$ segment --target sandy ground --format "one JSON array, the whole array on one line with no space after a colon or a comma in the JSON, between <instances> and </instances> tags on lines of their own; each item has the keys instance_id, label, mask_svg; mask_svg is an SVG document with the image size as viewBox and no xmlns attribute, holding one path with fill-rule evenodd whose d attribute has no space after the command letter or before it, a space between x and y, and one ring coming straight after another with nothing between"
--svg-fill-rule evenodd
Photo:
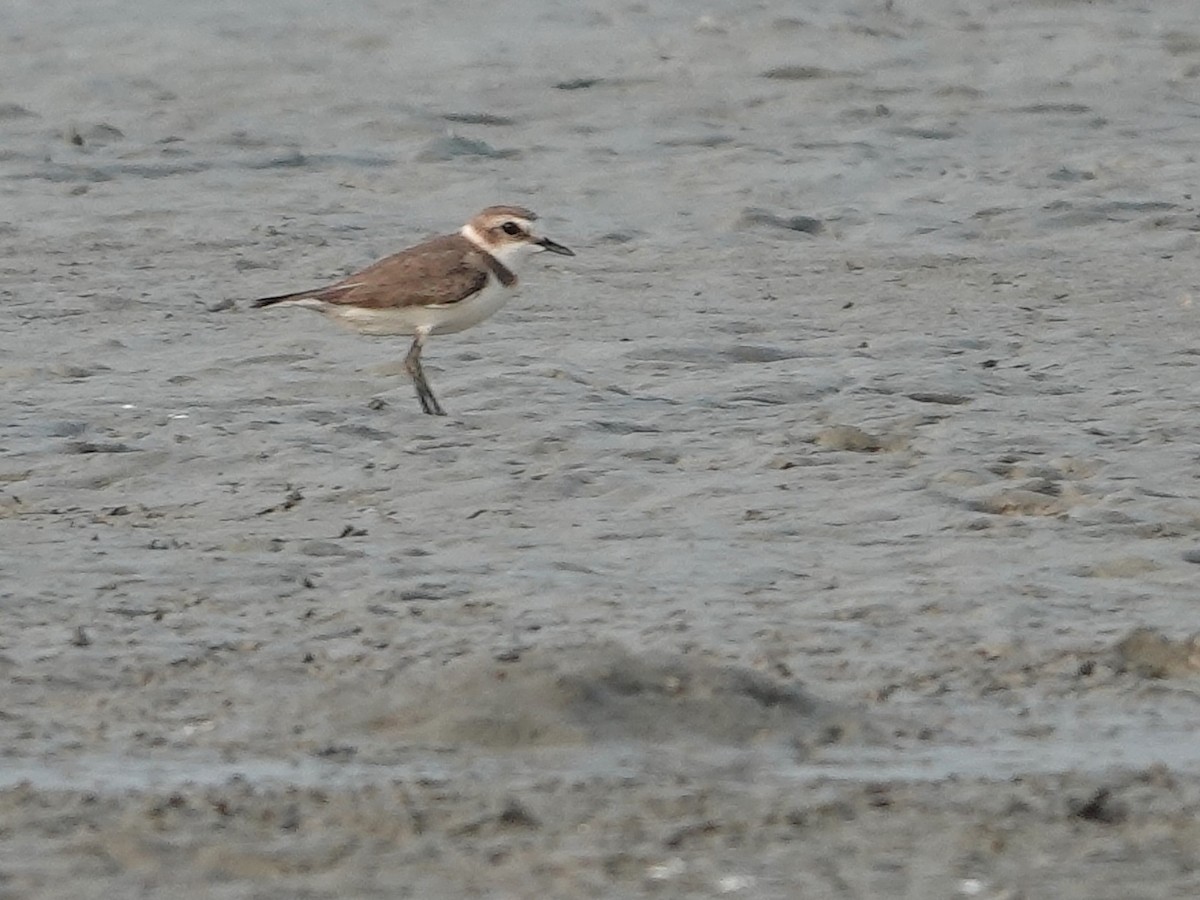
<instances>
[{"instance_id":1,"label":"sandy ground","mask_svg":"<svg viewBox=\"0 0 1200 900\"><path fill-rule=\"evenodd\" d=\"M1200 30L1194 0L631 3L56 3L16 0L0 11L0 483L0 897L347 897L1160 898L1200 896L1200 616L1200 490L1196 439ZM404 341L355 337L302 310L249 311L247 300L331 279L498 202L527 204L578 257L533 260L520 298L480 328L430 342L425 366L450 417L423 417L398 365Z\"/></svg>"}]
</instances>

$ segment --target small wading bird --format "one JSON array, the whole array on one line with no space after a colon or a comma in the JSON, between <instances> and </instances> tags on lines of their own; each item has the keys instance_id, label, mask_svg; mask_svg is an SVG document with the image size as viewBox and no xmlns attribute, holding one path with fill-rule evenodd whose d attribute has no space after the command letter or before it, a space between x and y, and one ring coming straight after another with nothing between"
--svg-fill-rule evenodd
<instances>
[{"instance_id":1,"label":"small wading bird","mask_svg":"<svg viewBox=\"0 0 1200 900\"><path fill-rule=\"evenodd\" d=\"M538 217L531 211L517 206L492 206L479 212L458 233L436 237L383 259L357 273L329 286L254 300L253 308L289 304L319 311L342 324L367 335L414 335L413 343L405 359L405 368L412 378L421 407L426 414L446 415L425 378L420 362L421 351L429 335L462 331L493 314L511 298L518 283L515 266L528 252L548 251L567 256L576 255L567 247L533 233L531 225Z\"/></svg>"}]
</instances>

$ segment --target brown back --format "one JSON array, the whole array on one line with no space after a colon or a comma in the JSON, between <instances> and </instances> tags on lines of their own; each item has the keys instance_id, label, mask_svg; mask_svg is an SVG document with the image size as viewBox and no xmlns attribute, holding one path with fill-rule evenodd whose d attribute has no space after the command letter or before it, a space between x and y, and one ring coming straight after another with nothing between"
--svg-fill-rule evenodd
<instances>
[{"instance_id":1,"label":"brown back","mask_svg":"<svg viewBox=\"0 0 1200 900\"><path fill-rule=\"evenodd\" d=\"M385 258L331 286L304 295L332 304L353 305L373 309L456 303L482 290L487 284L489 275L494 275L506 286L512 287L517 281L515 274L492 256L478 249L461 234L438 237Z\"/></svg>"}]
</instances>

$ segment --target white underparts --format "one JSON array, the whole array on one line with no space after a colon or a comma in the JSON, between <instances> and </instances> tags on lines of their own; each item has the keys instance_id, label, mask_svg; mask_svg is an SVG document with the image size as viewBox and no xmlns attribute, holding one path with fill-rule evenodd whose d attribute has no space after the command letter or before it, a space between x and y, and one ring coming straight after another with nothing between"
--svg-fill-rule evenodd
<instances>
[{"instance_id":1,"label":"white underparts","mask_svg":"<svg viewBox=\"0 0 1200 900\"><path fill-rule=\"evenodd\" d=\"M488 285L483 289L453 304L444 304L375 308L366 308L352 305L322 304L317 308L335 320L362 333L376 335L411 335L422 331L428 334L441 334L458 332L477 324L498 311L516 292L501 285L490 278Z\"/></svg>"}]
</instances>

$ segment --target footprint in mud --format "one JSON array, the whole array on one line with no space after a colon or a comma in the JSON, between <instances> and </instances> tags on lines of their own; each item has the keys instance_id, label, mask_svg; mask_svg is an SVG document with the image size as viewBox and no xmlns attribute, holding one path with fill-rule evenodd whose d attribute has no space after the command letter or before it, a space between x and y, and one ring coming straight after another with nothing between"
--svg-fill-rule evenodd
<instances>
[{"instance_id":1,"label":"footprint in mud","mask_svg":"<svg viewBox=\"0 0 1200 900\"><path fill-rule=\"evenodd\" d=\"M1056 516L1087 500L1091 495L1082 484L1100 468L1098 464L1072 458L1064 458L1050 462L1027 460L1014 456L1006 456L982 470L955 469L944 473L935 480L936 490L973 511L994 515L1011 516Z\"/></svg>"}]
</instances>

